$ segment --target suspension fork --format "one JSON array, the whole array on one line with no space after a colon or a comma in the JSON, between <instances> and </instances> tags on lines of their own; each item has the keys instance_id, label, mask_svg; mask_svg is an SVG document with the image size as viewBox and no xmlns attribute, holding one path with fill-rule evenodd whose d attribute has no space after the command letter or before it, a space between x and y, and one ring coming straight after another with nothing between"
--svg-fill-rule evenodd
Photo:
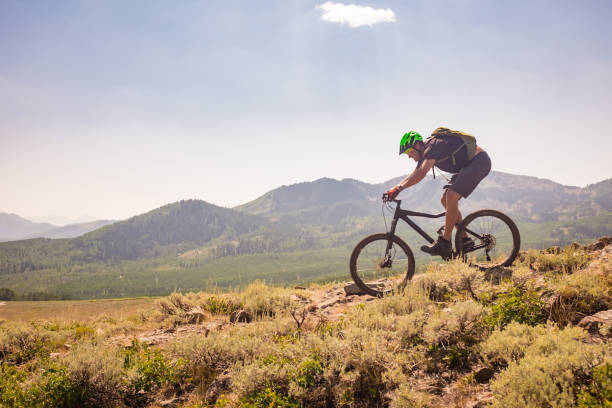
<instances>
[{"instance_id":1,"label":"suspension fork","mask_svg":"<svg viewBox=\"0 0 612 408\"><path fill-rule=\"evenodd\" d=\"M387 260L388 256L393 244L393 237L395 233L396 228L399 217L399 204L396 208L393 219L391 223L391 227L387 233L388 237L387 245L385 253L385 257Z\"/></svg>"}]
</instances>

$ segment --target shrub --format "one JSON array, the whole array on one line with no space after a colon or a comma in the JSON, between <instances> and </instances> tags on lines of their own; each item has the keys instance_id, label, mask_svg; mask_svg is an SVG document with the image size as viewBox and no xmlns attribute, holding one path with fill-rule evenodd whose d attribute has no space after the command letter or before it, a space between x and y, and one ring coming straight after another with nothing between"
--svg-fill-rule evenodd
<instances>
[{"instance_id":1,"label":"shrub","mask_svg":"<svg viewBox=\"0 0 612 408\"><path fill-rule=\"evenodd\" d=\"M176 326L189 323L190 319L187 313L191 310L195 308L195 303L186 296L179 293L173 293L166 298L156 301L159 315L159 319L163 321L167 324L171 324L172 326Z\"/></svg>"},{"instance_id":2,"label":"shrub","mask_svg":"<svg viewBox=\"0 0 612 408\"><path fill-rule=\"evenodd\" d=\"M430 403L430 398L426 395L413 391L408 384L401 384L399 388L392 393L391 398L389 405L390 408L423 408L431 406Z\"/></svg>"},{"instance_id":3,"label":"shrub","mask_svg":"<svg viewBox=\"0 0 612 408\"><path fill-rule=\"evenodd\" d=\"M423 343L423 329L429 318L430 314L427 309L419 311L416 311L397 320L397 333L398 339L401 343L403 349L409 349L418 344Z\"/></svg>"},{"instance_id":4,"label":"shrub","mask_svg":"<svg viewBox=\"0 0 612 408\"><path fill-rule=\"evenodd\" d=\"M484 312L483 306L471 300L455 303L449 308L443 310L439 310L428 319L423 329L423 338L426 343L448 346L454 344L477 329L477 324Z\"/></svg>"},{"instance_id":5,"label":"shrub","mask_svg":"<svg viewBox=\"0 0 612 408\"><path fill-rule=\"evenodd\" d=\"M95 329L91 327L84 325L79 324L77 323L74 328L75 337L78 339L81 339L85 337L93 337L95 334Z\"/></svg>"},{"instance_id":6,"label":"shrub","mask_svg":"<svg viewBox=\"0 0 612 408\"><path fill-rule=\"evenodd\" d=\"M385 379L389 367L394 366L397 355L393 355L390 351L389 337L393 336L385 330L372 330L356 327L346 327L342 344L342 352L335 355L337 363L333 364L340 369L339 375L334 391L336 401L343 401L348 405L379 406L384 405L386 396L395 386Z\"/></svg>"},{"instance_id":7,"label":"shrub","mask_svg":"<svg viewBox=\"0 0 612 408\"><path fill-rule=\"evenodd\" d=\"M0 357L2 361L18 364L22 364L33 359L37 356L43 356L48 355L48 350L46 346L46 342L49 337L47 334L31 326L17 323L1 327L0 336Z\"/></svg>"},{"instance_id":8,"label":"shrub","mask_svg":"<svg viewBox=\"0 0 612 408\"><path fill-rule=\"evenodd\" d=\"M235 366L232 371L232 391L242 398L249 398L271 387L277 392L288 396L289 385L292 379L296 377L296 371L295 363L290 359L277 356L267 356L265 358L243 366Z\"/></svg>"},{"instance_id":9,"label":"shrub","mask_svg":"<svg viewBox=\"0 0 612 408\"><path fill-rule=\"evenodd\" d=\"M577 389L589 381L594 367L600 365L611 358L610 351L605 345L593 344L585 344L582 340L587 336L581 328L569 327L562 330L550 325L544 333L534 338L533 343L527 347L523 358L517 361L510 362L507 369L501 372L497 378L492 381L491 388L494 396L493 407L541 407L545 406L564 407L574 407Z\"/></svg>"},{"instance_id":10,"label":"shrub","mask_svg":"<svg viewBox=\"0 0 612 408\"><path fill-rule=\"evenodd\" d=\"M282 395L276 387L266 386L264 390L256 392L241 400L242 404L241 406L245 408L297 408L301 405L291 397L286 395Z\"/></svg>"},{"instance_id":11,"label":"shrub","mask_svg":"<svg viewBox=\"0 0 612 408\"><path fill-rule=\"evenodd\" d=\"M289 291L280 288L268 286L262 281L257 280L247 286L244 291L240 294L240 303L244 305L244 309L248 311L253 316L261 317L264 316L274 316L278 312L288 310L292 304L291 295Z\"/></svg>"},{"instance_id":12,"label":"shrub","mask_svg":"<svg viewBox=\"0 0 612 408\"><path fill-rule=\"evenodd\" d=\"M545 310L545 305L540 299L539 295L534 291L529 289L523 290L517 287L513 287L507 292L499 295L491 308L491 312L483 321L484 326L492 329L498 327L503 328L509 323L513 321L530 325L536 325L545 322L547 318L547 314Z\"/></svg>"},{"instance_id":13,"label":"shrub","mask_svg":"<svg viewBox=\"0 0 612 408\"><path fill-rule=\"evenodd\" d=\"M441 302L450 300L452 296L452 290L448 284L443 281L437 280L429 276L426 276L417 281L422 290L426 293L431 300Z\"/></svg>"},{"instance_id":14,"label":"shrub","mask_svg":"<svg viewBox=\"0 0 612 408\"><path fill-rule=\"evenodd\" d=\"M297 378L296 377L297 382L301 387L306 388L313 387L318 381L320 376L323 372L322 366L318 359L308 359L302 363L298 369Z\"/></svg>"},{"instance_id":15,"label":"shrub","mask_svg":"<svg viewBox=\"0 0 612 408\"><path fill-rule=\"evenodd\" d=\"M591 268L569 275L558 276L551 280L551 285L556 293L556 297L551 305L550 315L553 320L562 325L569 323L576 323L582 316L594 314L599 311L609 309L612 301L612 270L608 265L603 265L598 268Z\"/></svg>"},{"instance_id":16,"label":"shrub","mask_svg":"<svg viewBox=\"0 0 612 408\"><path fill-rule=\"evenodd\" d=\"M63 358L63 362L66 366L68 375L71 382L81 388L87 398L85 405L90 406L116 406L122 399L125 392L123 377L121 356L118 349L107 347L88 340L75 345L69 354Z\"/></svg>"},{"instance_id":17,"label":"shrub","mask_svg":"<svg viewBox=\"0 0 612 408\"><path fill-rule=\"evenodd\" d=\"M592 382L583 387L583 389L578 396L578 408L612 407L612 364L606 362L606 363L594 368L592 376Z\"/></svg>"},{"instance_id":18,"label":"shrub","mask_svg":"<svg viewBox=\"0 0 612 408\"><path fill-rule=\"evenodd\" d=\"M489 365L506 367L509 363L518 361L523 358L526 350L533 342L535 338L545 335L551 326L538 326L534 327L516 322L511 322L503 329L495 329L488 338L478 345L479 352L484 361Z\"/></svg>"},{"instance_id":19,"label":"shrub","mask_svg":"<svg viewBox=\"0 0 612 408\"><path fill-rule=\"evenodd\" d=\"M423 327L422 338L427 347L427 371L437 372L446 368L457 369L468 367L472 346L477 342L481 330L478 324L484 312L483 306L473 301L456 302L452 307L437 311L431 315Z\"/></svg>"},{"instance_id":20,"label":"shrub","mask_svg":"<svg viewBox=\"0 0 612 408\"><path fill-rule=\"evenodd\" d=\"M610 306L610 299L606 296L598 296L588 292L582 288L574 286L565 286L559 290L550 305L550 318L557 323L564 326L570 323L576 324L580 321L582 317L596 313L603 310L607 310Z\"/></svg>"},{"instance_id":21,"label":"shrub","mask_svg":"<svg viewBox=\"0 0 612 408\"><path fill-rule=\"evenodd\" d=\"M546 272L551 272L569 274L587 266L591 258L589 254L580 249L572 247L568 247L563 250L557 251L545 251L529 250L521 254L520 259L523 264L528 265L531 269L541 273Z\"/></svg>"},{"instance_id":22,"label":"shrub","mask_svg":"<svg viewBox=\"0 0 612 408\"><path fill-rule=\"evenodd\" d=\"M220 373L228 371L234 364L248 365L265 356L276 355L280 345L274 343L275 336L283 336L289 333L290 322L278 320L259 322L243 327L235 326L221 332L215 330L205 337L194 335L177 340L167 346L172 356L185 362L183 368L192 379L193 383L205 389Z\"/></svg>"},{"instance_id":23,"label":"shrub","mask_svg":"<svg viewBox=\"0 0 612 408\"><path fill-rule=\"evenodd\" d=\"M427 308L434 303L428 297L429 292L418 284L414 285L410 284L400 293L385 297L376 302L369 304L367 309L378 313L382 316L387 316L391 315L400 316L408 315L416 311L426 310Z\"/></svg>"},{"instance_id":24,"label":"shrub","mask_svg":"<svg viewBox=\"0 0 612 408\"><path fill-rule=\"evenodd\" d=\"M132 370L135 374L131 380L131 386L136 393L142 391L149 392L158 388L166 384L176 382L177 378L176 373L176 367L169 362L162 354L159 350L152 349L145 344L140 343L134 338L131 345L125 349L123 368L127 370ZM182 360L177 363L182 365Z\"/></svg>"},{"instance_id":25,"label":"shrub","mask_svg":"<svg viewBox=\"0 0 612 408\"><path fill-rule=\"evenodd\" d=\"M428 266L426 274L422 278L415 282L425 290L430 299L441 302L455 300L453 299L464 300L470 298L476 300L478 292L488 285L485 281L484 277L477 273L465 263L459 260L455 260L444 264L432 263Z\"/></svg>"},{"instance_id":26,"label":"shrub","mask_svg":"<svg viewBox=\"0 0 612 408\"><path fill-rule=\"evenodd\" d=\"M243 308L243 305L228 298L212 295L206 299L203 309L208 311L214 314L223 314L228 315L235 311Z\"/></svg>"},{"instance_id":27,"label":"shrub","mask_svg":"<svg viewBox=\"0 0 612 408\"><path fill-rule=\"evenodd\" d=\"M86 389L70 380L66 368L46 361L44 366L32 373L29 370L3 364L0 369L0 406L17 408L44 407L81 407L87 399Z\"/></svg>"}]
</instances>

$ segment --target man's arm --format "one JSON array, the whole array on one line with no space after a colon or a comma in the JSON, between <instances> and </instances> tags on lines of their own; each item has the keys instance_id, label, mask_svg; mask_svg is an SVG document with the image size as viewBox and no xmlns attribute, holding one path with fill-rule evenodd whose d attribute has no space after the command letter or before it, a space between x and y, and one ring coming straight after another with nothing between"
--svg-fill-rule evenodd
<instances>
[{"instance_id":1,"label":"man's arm","mask_svg":"<svg viewBox=\"0 0 612 408\"><path fill-rule=\"evenodd\" d=\"M435 163L435 159L426 159L412 173L399 183L397 187L401 190L403 190L420 182L426 175Z\"/></svg>"}]
</instances>

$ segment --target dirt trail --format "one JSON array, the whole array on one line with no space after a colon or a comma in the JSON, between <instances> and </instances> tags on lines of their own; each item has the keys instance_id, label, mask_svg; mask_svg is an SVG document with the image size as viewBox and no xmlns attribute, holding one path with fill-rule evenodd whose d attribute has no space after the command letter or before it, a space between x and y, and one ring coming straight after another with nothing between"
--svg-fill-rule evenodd
<instances>
[{"instance_id":1,"label":"dirt trail","mask_svg":"<svg viewBox=\"0 0 612 408\"><path fill-rule=\"evenodd\" d=\"M314 320L318 321L323 320L331 321L339 319L348 309L360 303L372 302L377 298L367 295L345 294L344 286L354 286L350 281L327 289L301 289L301 296L292 295L292 299L303 306L297 312L301 315L302 310L306 310L306 319L310 324ZM128 346L134 337L140 342L150 345L162 345L174 339L196 334L207 336L211 331L222 330L234 324L243 325L250 323L230 323L229 316L213 315L199 324L189 324L173 327L155 329L141 332L137 334L116 336L109 339L110 343Z\"/></svg>"}]
</instances>

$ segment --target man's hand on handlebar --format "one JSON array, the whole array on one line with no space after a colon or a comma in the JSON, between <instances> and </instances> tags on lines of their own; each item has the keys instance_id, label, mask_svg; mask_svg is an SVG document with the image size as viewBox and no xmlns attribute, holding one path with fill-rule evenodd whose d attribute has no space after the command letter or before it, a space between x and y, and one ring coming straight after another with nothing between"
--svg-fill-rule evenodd
<instances>
[{"instance_id":1,"label":"man's hand on handlebar","mask_svg":"<svg viewBox=\"0 0 612 408\"><path fill-rule=\"evenodd\" d=\"M383 194L382 199L385 202L393 201L401 191L402 191L400 187L396 186Z\"/></svg>"}]
</instances>

